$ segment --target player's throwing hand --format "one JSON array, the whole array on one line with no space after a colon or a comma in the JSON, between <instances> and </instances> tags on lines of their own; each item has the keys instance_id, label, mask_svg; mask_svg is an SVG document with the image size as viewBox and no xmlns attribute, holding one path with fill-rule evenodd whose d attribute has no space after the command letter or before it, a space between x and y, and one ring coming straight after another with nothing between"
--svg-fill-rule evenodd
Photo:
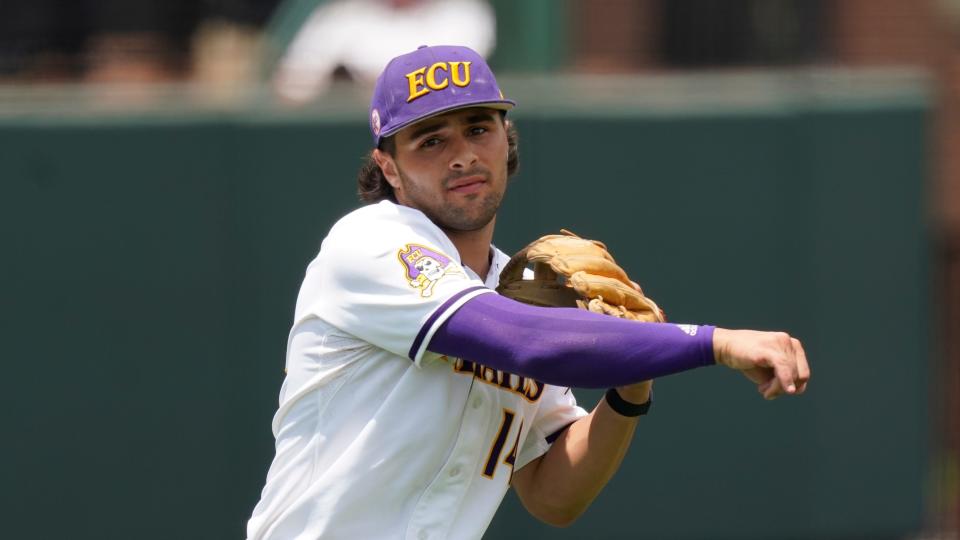
<instances>
[{"instance_id":1,"label":"player's throwing hand","mask_svg":"<svg viewBox=\"0 0 960 540\"><path fill-rule=\"evenodd\" d=\"M748 330L731 330L716 328L713 336L715 360L719 364L741 371L744 375L758 386L758 391L767 399L773 399L782 394L803 394L810 376L810 370L803 347L799 340L783 332L764 332Z\"/></svg>"}]
</instances>

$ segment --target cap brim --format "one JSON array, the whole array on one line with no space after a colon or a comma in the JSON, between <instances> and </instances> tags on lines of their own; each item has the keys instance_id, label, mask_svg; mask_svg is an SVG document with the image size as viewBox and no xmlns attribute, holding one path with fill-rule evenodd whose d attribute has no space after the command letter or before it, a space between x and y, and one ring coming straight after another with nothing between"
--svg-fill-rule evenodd
<instances>
[{"instance_id":1,"label":"cap brim","mask_svg":"<svg viewBox=\"0 0 960 540\"><path fill-rule=\"evenodd\" d=\"M421 121L456 110L475 107L483 107L506 111L510 110L517 105L514 101L503 99L505 100L488 101L484 100L473 102L459 103L439 109L425 116L414 118L403 123L381 132L377 137L378 145L380 140L393 135L405 128Z\"/></svg>"}]
</instances>

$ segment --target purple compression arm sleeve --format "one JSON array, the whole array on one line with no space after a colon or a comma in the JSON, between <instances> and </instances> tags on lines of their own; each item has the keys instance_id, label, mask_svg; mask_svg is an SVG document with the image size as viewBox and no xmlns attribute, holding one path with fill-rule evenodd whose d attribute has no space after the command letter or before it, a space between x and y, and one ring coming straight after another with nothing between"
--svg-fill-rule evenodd
<instances>
[{"instance_id":1,"label":"purple compression arm sleeve","mask_svg":"<svg viewBox=\"0 0 960 540\"><path fill-rule=\"evenodd\" d=\"M482 294L467 301L436 331L428 347L430 351L473 361L500 370L520 375L558 386L601 388L624 385L713 364L712 326L692 326L697 331L692 336L675 324L639 323L572 308L546 308L529 306L495 294Z\"/></svg>"}]
</instances>

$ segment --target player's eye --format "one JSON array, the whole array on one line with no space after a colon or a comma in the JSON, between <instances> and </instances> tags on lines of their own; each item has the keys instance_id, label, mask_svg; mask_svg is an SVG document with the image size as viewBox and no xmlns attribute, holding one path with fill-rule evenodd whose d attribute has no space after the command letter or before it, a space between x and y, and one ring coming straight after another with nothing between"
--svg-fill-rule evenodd
<instances>
[{"instance_id":1,"label":"player's eye","mask_svg":"<svg viewBox=\"0 0 960 540\"><path fill-rule=\"evenodd\" d=\"M472 135L480 135L487 132L489 130L484 126L473 126L472 128L471 126L469 133Z\"/></svg>"},{"instance_id":2,"label":"player's eye","mask_svg":"<svg viewBox=\"0 0 960 540\"><path fill-rule=\"evenodd\" d=\"M430 137L425 139L418 145L422 148L428 148L437 145L442 141L437 137Z\"/></svg>"}]
</instances>

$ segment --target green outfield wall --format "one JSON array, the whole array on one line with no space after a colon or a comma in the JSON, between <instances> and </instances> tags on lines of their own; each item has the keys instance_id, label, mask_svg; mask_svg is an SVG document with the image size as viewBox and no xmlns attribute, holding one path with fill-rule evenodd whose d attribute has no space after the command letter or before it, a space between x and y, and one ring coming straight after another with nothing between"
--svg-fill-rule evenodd
<instances>
[{"instance_id":1,"label":"green outfield wall","mask_svg":"<svg viewBox=\"0 0 960 540\"><path fill-rule=\"evenodd\" d=\"M764 402L746 380L717 367L657 380L653 409L643 420L622 470L583 518L569 529L554 530L529 518L510 494L487 538L828 539L900 538L922 527L929 458L930 234L926 221L928 100L910 94L864 101L799 93L736 104L620 103L605 108L536 104L516 110L523 162L499 218L495 242L511 252L536 236L564 227L605 240L620 262L675 321L790 331L804 340L813 368L813 382L803 398ZM240 539L272 456L270 424L283 375L284 352L299 282L330 224L356 206L354 174L369 143L362 109L353 115L230 112L56 117L40 114L0 119L0 270L4 427L2 450L4 530L9 538L138 539ZM599 391L579 391L578 398L589 409L599 397Z\"/></svg>"}]
</instances>

